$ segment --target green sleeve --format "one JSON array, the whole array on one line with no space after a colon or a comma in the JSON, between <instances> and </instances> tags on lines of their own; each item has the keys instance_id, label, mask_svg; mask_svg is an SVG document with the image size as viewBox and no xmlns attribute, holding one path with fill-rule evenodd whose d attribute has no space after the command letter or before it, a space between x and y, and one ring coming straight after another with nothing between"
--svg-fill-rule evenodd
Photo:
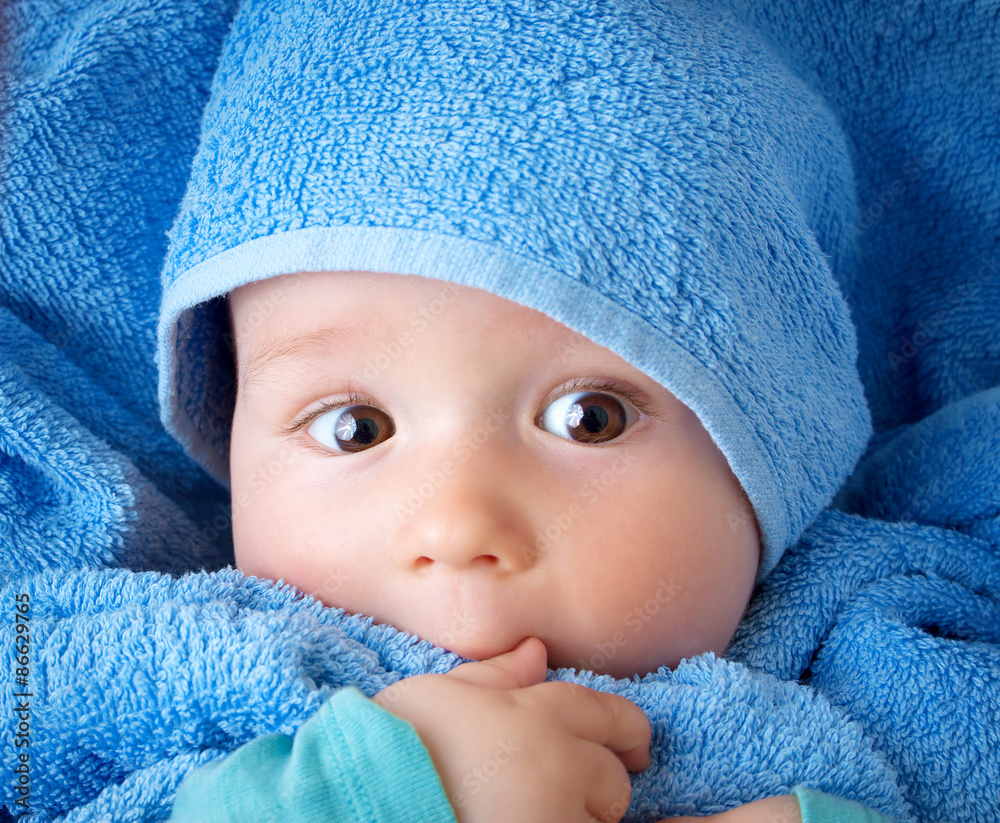
<instances>
[{"instance_id":1,"label":"green sleeve","mask_svg":"<svg viewBox=\"0 0 1000 823\"><path fill-rule=\"evenodd\" d=\"M344 688L334 695L291 737L277 733L254 739L221 760L204 765L190 773L180 785L169 823L272 823L384 821L419 820L429 823L456 823L453 811L429 755L412 726L370 701L358 689Z\"/></svg>"},{"instance_id":2,"label":"green sleeve","mask_svg":"<svg viewBox=\"0 0 1000 823\"><path fill-rule=\"evenodd\" d=\"M799 801L803 823L893 823L890 819L858 803L801 786L795 786L792 791Z\"/></svg>"}]
</instances>

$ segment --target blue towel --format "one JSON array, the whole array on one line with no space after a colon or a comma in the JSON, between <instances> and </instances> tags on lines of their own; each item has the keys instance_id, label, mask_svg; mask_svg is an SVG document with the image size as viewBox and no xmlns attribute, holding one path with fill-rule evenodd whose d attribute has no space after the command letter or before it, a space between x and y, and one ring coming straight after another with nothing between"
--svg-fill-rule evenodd
<instances>
[{"instance_id":1,"label":"blue towel","mask_svg":"<svg viewBox=\"0 0 1000 823\"><path fill-rule=\"evenodd\" d=\"M423 275L484 289L541 312L611 350L664 386L695 412L727 460L753 506L763 541L762 578L840 487L869 439L870 421L856 364L854 329L834 277L849 278L856 264L853 224L855 201L847 141L825 104L777 61L758 38L695 3L549 4L543 10L495 3L487 16L478 7L423 0L349 8L335 2L271 4L244 1L224 47L186 195L171 233L161 314L160 392L167 428L212 475L227 483L229 434L234 393L219 297L248 282L288 272L353 270Z\"/></svg>"},{"instance_id":2,"label":"blue towel","mask_svg":"<svg viewBox=\"0 0 1000 823\"><path fill-rule=\"evenodd\" d=\"M231 2L133 0L128 3L12 3L4 9L10 46L4 65L0 186L0 528L6 622L0 804L16 816L26 775L32 820L163 820L179 782L189 770L260 734L297 729L332 690L351 682L370 694L404 676L453 667L455 656L390 629L325 608L290 589L215 570L230 558L226 494L171 441L158 422L154 359L159 270L167 254L166 234L183 194L214 69L235 9ZM860 367L878 433L853 477L763 582L725 659L704 655L634 682L560 671L551 675L622 693L643 706L654 725L653 766L635 778L630 820L717 810L804 783L866 803L897 820L1000 820L1000 472L1000 342L998 338L998 192L991 174L998 156L997 11L992 4L772 3L753 11L731 6L826 101L850 137L856 180L860 262L843 286L859 329ZM27 646L14 642L18 594L30 627Z\"/></svg>"}]
</instances>

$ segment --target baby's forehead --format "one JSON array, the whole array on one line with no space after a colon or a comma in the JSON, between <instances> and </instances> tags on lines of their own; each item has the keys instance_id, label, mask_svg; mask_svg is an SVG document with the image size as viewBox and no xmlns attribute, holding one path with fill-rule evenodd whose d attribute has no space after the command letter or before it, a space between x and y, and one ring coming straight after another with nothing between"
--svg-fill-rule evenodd
<instances>
[{"instance_id":1,"label":"baby's forehead","mask_svg":"<svg viewBox=\"0 0 1000 823\"><path fill-rule=\"evenodd\" d=\"M271 353L305 352L312 344L344 344L365 339L379 346L400 345L417 338L450 339L461 345L486 337L538 346L538 356L555 356L566 359L585 352L615 357L614 353L538 310L478 288L420 276L366 272L301 272L253 282L233 290L228 297L230 318L240 360L253 359Z\"/></svg>"}]
</instances>

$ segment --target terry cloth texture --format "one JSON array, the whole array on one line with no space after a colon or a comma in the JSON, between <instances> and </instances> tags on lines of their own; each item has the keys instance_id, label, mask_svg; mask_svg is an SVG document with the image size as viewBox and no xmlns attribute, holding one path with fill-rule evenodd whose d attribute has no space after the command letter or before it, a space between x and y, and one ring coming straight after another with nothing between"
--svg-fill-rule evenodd
<instances>
[{"instance_id":1,"label":"terry cloth texture","mask_svg":"<svg viewBox=\"0 0 1000 823\"><path fill-rule=\"evenodd\" d=\"M669 389L696 412L726 457L754 507L763 538L762 578L839 488L869 440L870 420L857 367L854 329L834 276L850 278L854 267L854 184L846 138L821 100L782 66L757 37L703 4L564 2L542 4L433 2L283 3L245 0L226 42L203 124L202 137L165 266L160 350L161 398L166 426L211 474L225 483L234 391L223 304L214 299L247 282L296 271L351 270L423 275L481 288L545 313L616 353Z\"/></svg>"},{"instance_id":2,"label":"terry cloth texture","mask_svg":"<svg viewBox=\"0 0 1000 823\"><path fill-rule=\"evenodd\" d=\"M198 142L200 120L235 7L229 0L112 0L100 3L15 0L0 7L8 45L0 88L0 532L5 615L29 603L27 642L5 642L0 714L9 719L27 699L30 747L18 747L15 726L4 736L0 761L0 818L36 821L147 821L167 818L176 787L189 771L264 733L295 731L333 690L352 685L370 694L404 676L448 669L459 661L440 649L224 568L228 519L223 492L177 447L159 424L154 369L159 273ZM863 803L897 821L1000 820L1000 468L1000 338L994 332L1000 310L999 192L993 176L1000 150L996 2L773 2L729 9L746 27L730 37L753 43L752 27L769 40L752 55L754 64L780 59L822 96L849 139L859 208L851 225L860 259L854 269L833 267L858 322L860 365L878 436L832 509L821 513L760 587L726 659L703 655L635 682L563 671L551 673L632 697L649 714L654 730L651 768L635 776L629 821L718 810L801 784Z\"/></svg>"}]
</instances>

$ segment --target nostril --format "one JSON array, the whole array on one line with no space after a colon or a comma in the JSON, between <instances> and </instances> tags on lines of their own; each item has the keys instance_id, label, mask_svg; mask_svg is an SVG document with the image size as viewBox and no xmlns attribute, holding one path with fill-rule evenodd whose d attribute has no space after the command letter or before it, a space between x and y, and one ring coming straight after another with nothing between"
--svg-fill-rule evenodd
<instances>
[{"instance_id":1,"label":"nostril","mask_svg":"<svg viewBox=\"0 0 1000 823\"><path fill-rule=\"evenodd\" d=\"M416 559L414 566L419 569L424 568L434 563L432 559L425 556L421 556Z\"/></svg>"}]
</instances>

